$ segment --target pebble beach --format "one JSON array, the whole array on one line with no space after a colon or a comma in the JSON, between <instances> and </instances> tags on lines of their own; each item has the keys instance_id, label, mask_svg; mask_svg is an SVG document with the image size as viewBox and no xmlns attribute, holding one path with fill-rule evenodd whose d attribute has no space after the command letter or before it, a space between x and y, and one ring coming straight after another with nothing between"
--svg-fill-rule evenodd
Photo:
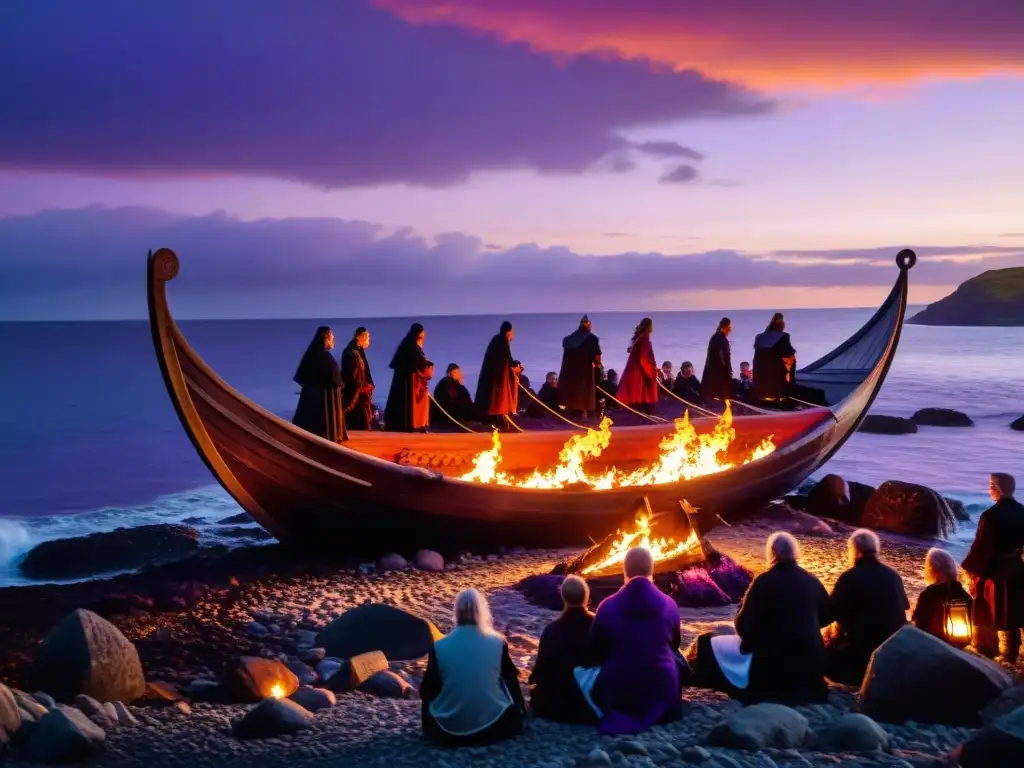
<instances>
[{"instance_id":1,"label":"pebble beach","mask_svg":"<svg viewBox=\"0 0 1024 768\"><path fill-rule=\"evenodd\" d=\"M682 721L629 738L601 737L592 727L555 724L530 717L521 738L490 747L450 751L436 749L424 742L419 729L420 704L414 692L426 665L424 660L390 663L390 670L409 685L394 699L356 691L337 695L337 704L316 712L312 727L291 736L241 741L232 734L232 723L252 706L181 701L168 706L130 706L134 722L108 729L105 750L85 764L100 766L146 765L152 767L245 765L306 767L319 766L649 766L729 768L770 768L774 766L934 766L972 733L972 729L909 723L898 726L882 724L890 739L891 752L847 754L789 750L742 751L707 746L709 730L741 707L721 694L699 689L686 690L687 713ZM312 569L295 562L226 562L206 566L205 586L189 585L197 597L189 610L150 612L110 619L138 648L147 681L160 680L193 687L218 680L231 656L296 657L312 635L344 611L368 602L393 604L432 621L442 632L452 629L451 607L456 593L471 586L484 591L490 601L497 629L505 635L524 683L534 660L541 631L557 614L529 603L515 585L526 576L547 572L571 551L515 551L500 555L464 556L437 574L411 568L384 572L366 567L321 566ZM48 590L54 613L60 609L61 590L72 603L137 589L144 575L82 585L4 589L0 613L30 603L28 590ZM708 536L716 547L755 572L762 569L765 537L774 529L771 521L758 521L716 529ZM804 565L830 587L845 567L845 529L827 535L799 535ZM22 686L33 633L46 633L42 617L18 623L18 634L5 621L1 641L4 681L14 687ZM886 536L883 556L902 574L912 601L922 588L921 563L930 543ZM679 609L684 648L702 632L732 621L736 606L707 609ZM828 704L798 708L815 730L856 709L856 690L835 686ZM155 569L148 579L168 580L170 569ZM9 759L10 766L32 764Z\"/></svg>"}]
</instances>

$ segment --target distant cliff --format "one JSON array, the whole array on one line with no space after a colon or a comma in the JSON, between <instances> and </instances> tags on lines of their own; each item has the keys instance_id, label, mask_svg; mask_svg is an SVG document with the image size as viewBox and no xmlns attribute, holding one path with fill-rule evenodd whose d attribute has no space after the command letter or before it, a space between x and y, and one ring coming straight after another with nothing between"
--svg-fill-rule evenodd
<instances>
[{"instance_id":1,"label":"distant cliff","mask_svg":"<svg viewBox=\"0 0 1024 768\"><path fill-rule=\"evenodd\" d=\"M963 283L951 294L925 308L908 321L913 324L940 326L1024 326L1024 267L987 271Z\"/></svg>"}]
</instances>

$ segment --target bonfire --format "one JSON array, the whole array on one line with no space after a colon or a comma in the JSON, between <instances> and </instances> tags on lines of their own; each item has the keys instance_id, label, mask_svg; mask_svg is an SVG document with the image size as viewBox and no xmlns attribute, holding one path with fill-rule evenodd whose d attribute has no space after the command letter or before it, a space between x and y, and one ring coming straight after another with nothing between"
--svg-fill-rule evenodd
<instances>
[{"instance_id":1,"label":"bonfire","mask_svg":"<svg viewBox=\"0 0 1024 768\"><path fill-rule=\"evenodd\" d=\"M537 469L525 477L516 477L502 470L502 445L498 431L492 434L492 447L473 458L473 469L458 479L468 481L534 489L553 489L571 486L582 486L597 490L673 483L721 472L736 466L736 462L727 459L728 452L736 438L731 409L729 403L711 433L699 434L689 420L689 411L674 423L675 430L659 443L659 456L650 465L631 471L624 471L614 468L591 471L585 464L590 460L599 458L612 439L612 420L605 416L598 428L570 438L560 452L558 462L554 467L546 470ZM745 464L771 454L776 448L769 435L738 463Z\"/></svg>"}]
</instances>

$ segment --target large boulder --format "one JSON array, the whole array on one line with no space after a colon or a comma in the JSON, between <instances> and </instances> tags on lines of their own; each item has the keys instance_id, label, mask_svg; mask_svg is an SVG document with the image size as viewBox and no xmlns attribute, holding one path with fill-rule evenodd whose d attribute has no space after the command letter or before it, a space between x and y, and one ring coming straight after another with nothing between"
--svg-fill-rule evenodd
<instances>
[{"instance_id":1,"label":"large boulder","mask_svg":"<svg viewBox=\"0 0 1024 768\"><path fill-rule=\"evenodd\" d=\"M59 706L48 711L34 726L28 744L28 757L33 761L45 763L68 762L88 760L103 749L106 739L106 733L81 712L71 707Z\"/></svg>"},{"instance_id":2,"label":"large boulder","mask_svg":"<svg viewBox=\"0 0 1024 768\"><path fill-rule=\"evenodd\" d=\"M388 670L388 661L380 651L374 651L357 655L347 660L341 665L336 673L326 680L326 686L335 692L342 693L358 688L379 672Z\"/></svg>"},{"instance_id":3,"label":"large boulder","mask_svg":"<svg viewBox=\"0 0 1024 768\"><path fill-rule=\"evenodd\" d=\"M1012 430L1019 431L1024 431L1024 415L1010 423L1010 427Z\"/></svg>"},{"instance_id":4,"label":"large boulder","mask_svg":"<svg viewBox=\"0 0 1024 768\"><path fill-rule=\"evenodd\" d=\"M36 687L47 692L60 701L71 702L78 694L86 694L101 702L121 701L129 704L144 695L146 687L143 671L137 649L116 627L96 614L79 608L65 617L48 633L37 650L32 669L32 678Z\"/></svg>"},{"instance_id":5,"label":"large boulder","mask_svg":"<svg viewBox=\"0 0 1024 768\"><path fill-rule=\"evenodd\" d=\"M234 702L256 702L269 698L282 698L290 696L298 690L300 684L296 675L281 661L248 656L230 661L225 670L223 687Z\"/></svg>"},{"instance_id":6,"label":"large boulder","mask_svg":"<svg viewBox=\"0 0 1024 768\"><path fill-rule=\"evenodd\" d=\"M1024 684L1019 684L1005 690L1002 694L987 705L981 712L982 725L987 726L992 724L997 720L1017 709L1024 706Z\"/></svg>"},{"instance_id":7,"label":"large boulder","mask_svg":"<svg viewBox=\"0 0 1024 768\"><path fill-rule=\"evenodd\" d=\"M929 634L908 625L901 629L880 646L872 656L860 691L859 708L862 713L882 722L901 723L908 720L949 725L973 726L979 722L981 710L1012 684L1012 679L998 664L978 655L960 650Z\"/></svg>"},{"instance_id":8,"label":"large boulder","mask_svg":"<svg viewBox=\"0 0 1024 768\"><path fill-rule=\"evenodd\" d=\"M134 527L41 543L30 551L20 565L21 571L32 579L63 579L76 578L167 563L183 559L195 553L199 545L199 532L184 525L159 524Z\"/></svg>"},{"instance_id":9,"label":"large boulder","mask_svg":"<svg viewBox=\"0 0 1024 768\"><path fill-rule=\"evenodd\" d=\"M872 494L865 507L861 522L864 526L879 530L906 535L946 538L955 530L956 521L954 513L942 496L927 487L899 481L886 481Z\"/></svg>"},{"instance_id":10,"label":"large boulder","mask_svg":"<svg viewBox=\"0 0 1024 768\"><path fill-rule=\"evenodd\" d=\"M742 709L729 716L726 721L716 726L709 734L707 739L708 745L736 749L756 751L764 749L797 749L804 745L810 733L808 721L804 715L789 707L772 703L760 703Z\"/></svg>"},{"instance_id":11,"label":"large boulder","mask_svg":"<svg viewBox=\"0 0 1024 768\"><path fill-rule=\"evenodd\" d=\"M1024 707L1019 707L972 735L970 739L955 750L954 755L957 765L961 768L996 768L996 766L1024 766Z\"/></svg>"},{"instance_id":12,"label":"large boulder","mask_svg":"<svg viewBox=\"0 0 1024 768\"><path fill-rule=\"evenodd\" d=\"M878 414L868 414L861 423L858 431L867 433L892 435L911 434L918 432L917 425L909 419L893 416Z\"/></svg>"},{"instance_id":13,"label":"large boulder","mask_svg":"<svg viewBox=\"0 0 1024 768\"><path fill-rule=\"evenodd\" d=\"M952 409L940 408L925 408L917 411L911 416L911 421L918 426L953 427L967 427L974 426L973 420L964 413Z\"/></svg>"},{"instance_id":14,"label":"large boulder","mask_svg":"<svg viewBox=\"0 0 1024 768\"><path fill-rule=\"evenodd\" d=\"M826 517L854 526L859 525L868 501L875 490L873 487L860 483L847 481L835 474L827 474L807 494L804 510L815 517Z\"/></svg>"},{"instance_id":15,"label":"large boulder","mask_svg":"<svg viewBox=\"0 0 1024 768\"><path fill-rule=\"evenodd\" d=\"M759 516L771 521L773 527L779 530L784 530L792 533L808 535L828 535L834 532L832 528L824 521L806 512L794 509L785 503L773 503L766 507Z\"/></svg>"},{"instance_id":16,"label":"large boulder","mask_svg":"<svg viewBox=\"0 0 1024 768\"><path fill-rule=\"evenodd\" d=\"M241 718L233 724L232 731L238 739L248 739L271 738L291 734L310 728L315 717L309 711L293 701L286 699L265 699L254 707Z\"/></svg>"},{"instance_id":17,"label":"large boulder","mask_svg":"<svg viewBox=\"0 0 1024 768\"><path fill-rule=\"evenodd\" d=\"M970 515L963 503L958 500L948 497L944 497L945 502L949 507L957 521L962 522L968 522L971 520Z\"/></svg>"},{"instance_id":18,"label":"large boulder","mask_svg":"<svg viewBox=\"0 0 1024 768\"><path fill-rule=\"evenodd\" d=\"M328 624L317 637L317 645L325 648L328 656L348 658L371 651L381 651L389 661L418 659L428 654L434 642L444 636L431 622L399 608L384 604L366 604L347 611Z\"/></svg>"}]
</instances>

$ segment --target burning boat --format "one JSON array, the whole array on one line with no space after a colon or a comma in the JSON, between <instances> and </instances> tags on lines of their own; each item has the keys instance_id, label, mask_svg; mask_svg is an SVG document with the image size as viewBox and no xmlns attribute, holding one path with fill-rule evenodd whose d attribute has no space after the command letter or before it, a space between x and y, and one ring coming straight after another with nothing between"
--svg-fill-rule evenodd
<instances>
[{"instance_id":1,"label":"burning boat","mask_svg":"<svg viewBox=\"0 0 1024 768\"><path fill-rule=\"evenodd\" d=\"M700 508L700 530L707 531L719 520L747 515L801 483L833 455L857 428L882 385L897 348L907 305L908 276L917 256L907 249L897 256L898 275L886 301L859 331L830 353L795 373L798 382L822 390L831 406L749 415L683 415L675 421L639 426L615 426L610 419L595 429L538 430L512 434L357 432L341 446L305 432L250 401L223 381L190 346L169 311L165 287L179 272L179 258L167 248L148 257L148 297L151 332L164 383L184 429L211 473L244 510L279 540L334 547L343 540L385 540L393 547L523 546L544 547L579 545L624 525L644 497L655 514L676 509L683 498Z\"/></svg>"}]
</instances>

